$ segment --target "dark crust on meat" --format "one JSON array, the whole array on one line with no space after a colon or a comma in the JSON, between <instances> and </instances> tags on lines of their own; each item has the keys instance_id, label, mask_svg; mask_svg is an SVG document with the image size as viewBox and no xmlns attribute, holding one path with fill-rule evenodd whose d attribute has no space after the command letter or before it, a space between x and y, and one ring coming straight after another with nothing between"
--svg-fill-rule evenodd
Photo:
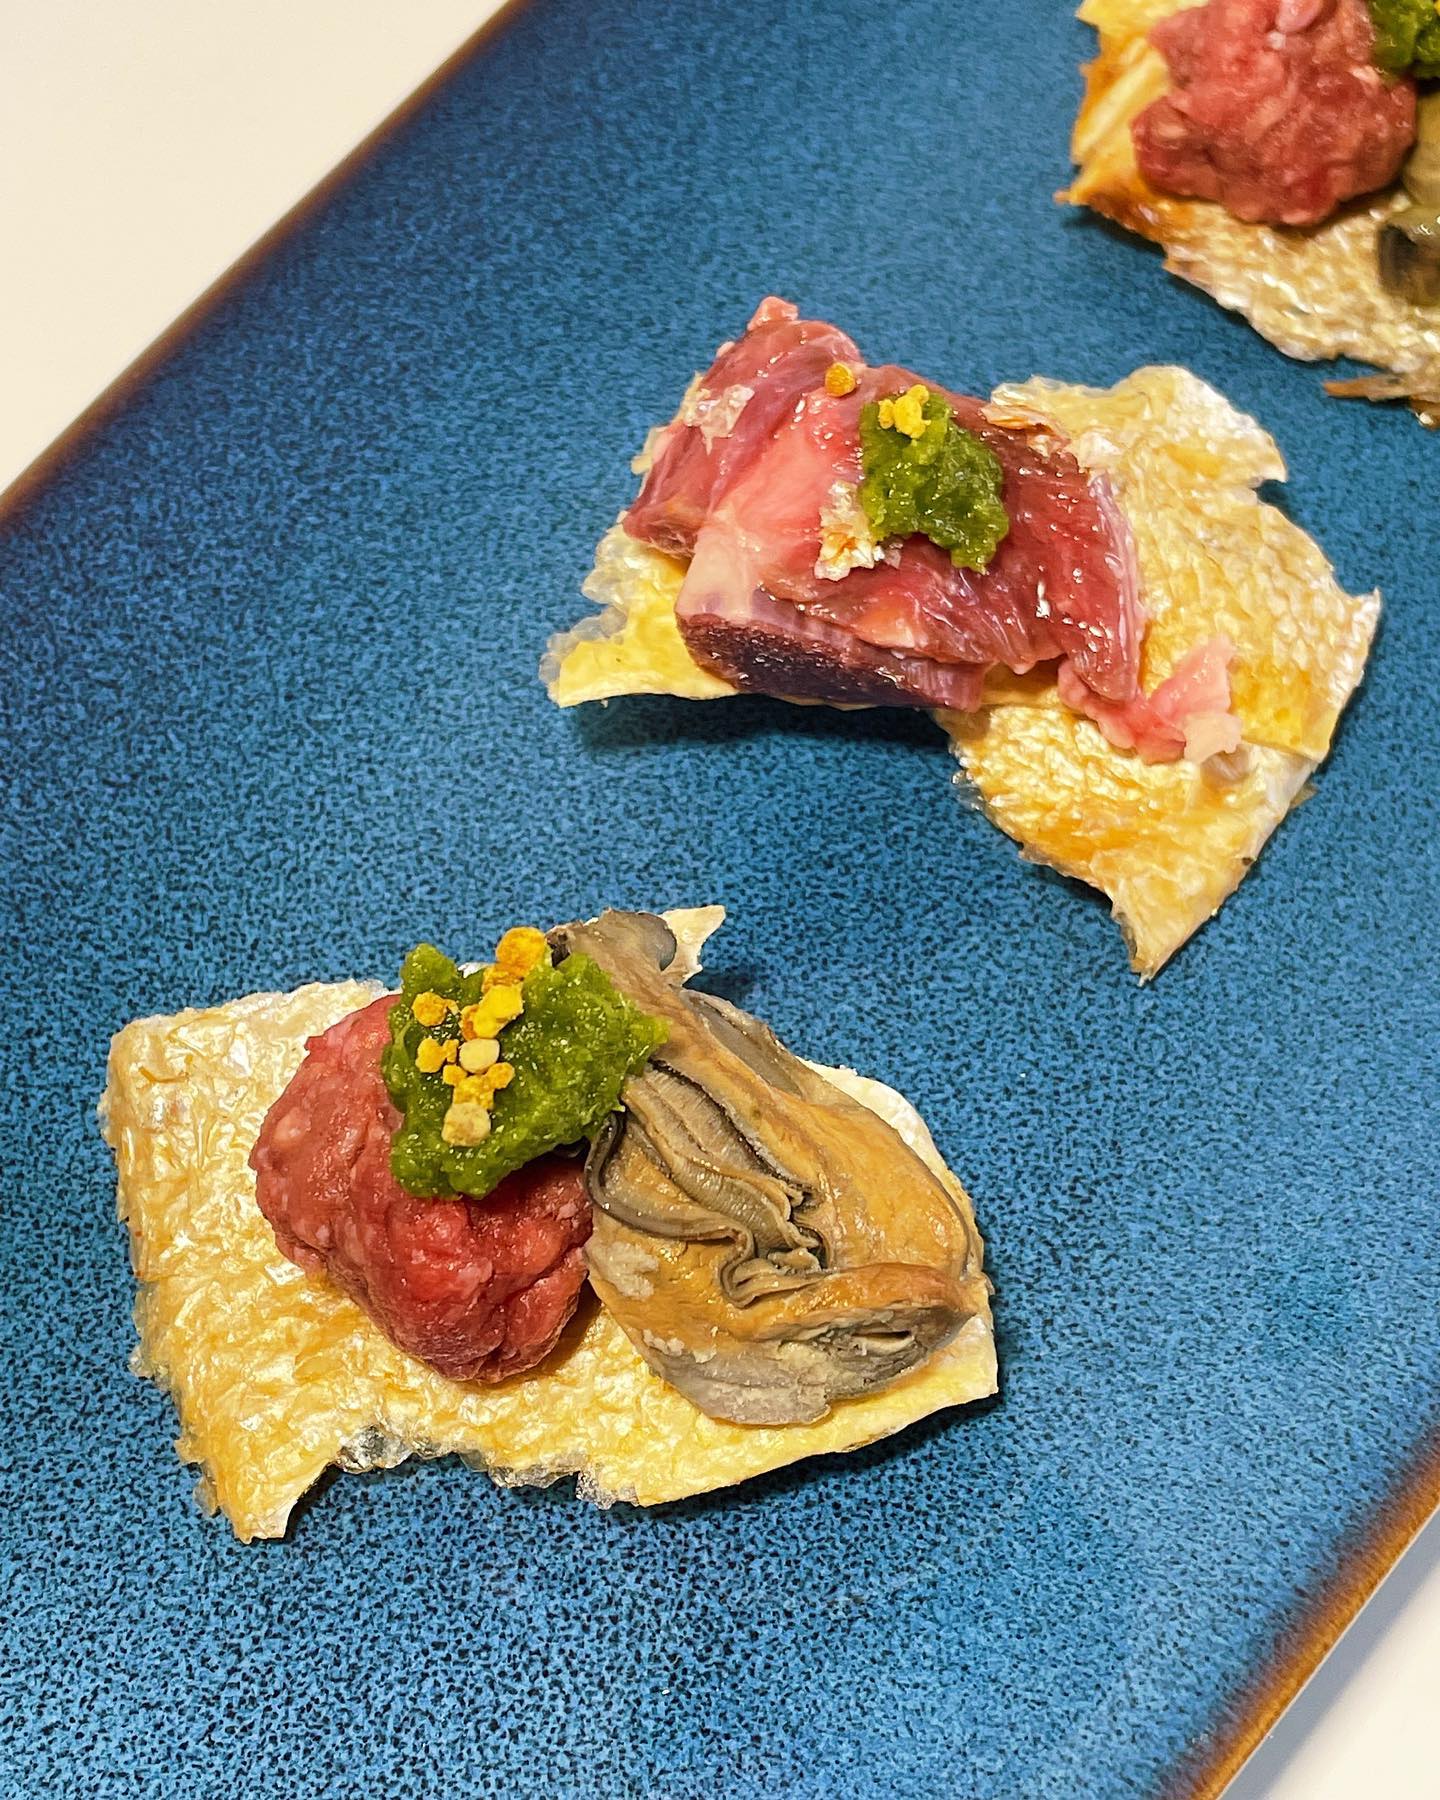
<instances>
[{"instance_id":1,"label":"dark crust on meat","mask_svg":"<svg viewBox=\"0 0 1440 1800\"><path fill-rule=\"evenodd\" d=\"M926 707L937 703L905 690L879 671L853 665L819 664L795 641L777 633L766 635L762 643L753 625L741 630L718 618L681 619L681 632L696 662L742 691L797 700L815 700L841 704Z\"/></svg>"}]
</instances>

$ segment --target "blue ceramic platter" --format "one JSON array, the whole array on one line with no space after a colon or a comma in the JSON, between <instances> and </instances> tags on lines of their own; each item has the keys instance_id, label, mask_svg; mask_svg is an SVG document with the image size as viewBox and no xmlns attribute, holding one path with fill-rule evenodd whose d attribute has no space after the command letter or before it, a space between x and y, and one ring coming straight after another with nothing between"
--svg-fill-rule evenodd
<instances>
[{"instance_id":1,"label":"blue ceramic platter","mask_svg":"<svg viewBox=\"0 0 1440 1800\"><path fill-rule=\"evenodd\" d=\"M1440 898L1433 504L1440 448L1405 415L1346 406L1126 240L1053 206L1089 36L1052 0L765 6L535 0L496 31L196 328L5 524L3 540L4 1254L0 1787L20 1794L792 1796L1121 1796L1209 1792L1438 1487L1435 917ZM419 936L472 954L512 920L718 899L732 909L712 975L810 1055L879 1072L913 1096L975 1195L996 1281L1003 1395L863 1453L650 1514L594 1511L566 1490L511 1494L451 1463L329 1483L285 1541L244 1548L193 1506L168 1401L129 1374L131 1277L94 1110L109 1034L131 1017L322 977L389 972ZM1144 360L1185 362L1267 422L1294 464L1283 504L1323 542L1351 590L1381 585L1389 606L1370 674L1318 785L1219 918L1143 991L1101 904L1035 869L955 795L941 738L923 718L643 700L572 716L551 709L534 675L546 634L573 619L593 542L633 490L626 460L690 375L772 289L845 326L867 350L976 390L1036 372L1106 384Z\"/></svg>"}]
</instances>

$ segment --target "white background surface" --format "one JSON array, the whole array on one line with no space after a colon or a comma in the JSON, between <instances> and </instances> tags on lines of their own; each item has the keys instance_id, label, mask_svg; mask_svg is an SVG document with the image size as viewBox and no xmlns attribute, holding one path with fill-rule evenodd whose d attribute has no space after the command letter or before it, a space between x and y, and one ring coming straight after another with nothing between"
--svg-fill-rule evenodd
<instances>
[{"instance_id":1,"label":"white background surface","mask_svg":"<svg viewBox=\"0 0 1440 1800\"><path fill-rule=\"evenodd\" d=\"M495 0L15 0L0 0L0 233L6 275L0 286L0 489L6 486L192 301L492 13ZM1435 1800L1440 1794L1440 1520L1425 1533L1229 1791L1232 1800Z\"/></svg>"},{"instance_id":2,"label":"white background surface","mask_svg":"<svg viewBox=\"0 0 1440 1800\"><path fill-rule=\"evenodd\" d=\"M0 0L0 487L1 491L191 302L492 14L498 0Z\"/></svg>"}]
</instances>

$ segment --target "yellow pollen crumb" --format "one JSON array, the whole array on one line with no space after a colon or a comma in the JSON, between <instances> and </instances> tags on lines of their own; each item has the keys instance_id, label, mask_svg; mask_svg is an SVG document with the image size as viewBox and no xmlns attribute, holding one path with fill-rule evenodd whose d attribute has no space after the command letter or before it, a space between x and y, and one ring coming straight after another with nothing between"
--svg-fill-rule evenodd
<instances>
[{"instance_id":1,"label":"yellow pollen crumb","mask_svg":"<svg viewBox=\"0 0 1440 1800\"><path fill-rule=\"evenodd\" d=\"M826 392L835 397L842 397L853 392L857 385L857 379L854 372L846 363L836 361L828 368L824 380Z\"/></svg>"},{"instance_id":2,"label":"yellow pollen crumb","mask_svg":"<svg viewBox=\"0 0 1440 1800\"><path fill-rule=\"evenodd\" d=\"M881 402L881 425L893 423L893 427L913 440L921 437L926 429L924 410L929 397L928 388L918 383L891 402ZM890 406L891 418L887 421L883 414L886 404Z\"/></svg>"},{"instance_id":3,"label":"yellow pollen crumb","mask_svg":"<svg viewBox=\"0 0 1440 1800\"><path fill-rule=\"evenodd\" d=\"M531 926L519 926L508 930L502 937L496 949L496 962L502 969L513 970L522 978L542 962L547 953L548 947L544 933Z\"/></svg>"},{"instance_id":4,"label":"yellow pollen crumb","mask_svg":"<svg viewBox=\"0 0 1440 1800\"><path fill-rule=\"evenodd\" d=\"M448 1108L441 1127L442 1138L446 1143L460 1147L473 1147L483 1142L489 1135L491 1128L490 1114L482 1103L457 1101Z\"/></svg>"},{"instance_id":5,"label":"yellow pollen crumb","mask_svg":"<svg viewBox=\"0 0 1440 1800\"><path fill-rule=\"evenodd\" d=\"M415 1020L428 1029L440 1024L455 1007L454 1002L432 991L425 991L414 998L411 1009Z\"/></svg>"},{"instance_id":6,"label":"yellow pollen crumb","mask_svg":"<svg viewBox=\"0 0 1440 1800\"><path fill-rule=\"evenodd\" d=\"M492 1066L499 1059L499 1044L495 1038L478 1038L466 1041L460 1048L459 1055L460 1066L466 1073L477 1074Z\"/></svg>"},{"instance_id":7,"label":"yellow pollen crumb","mask_svg":"<svg viewBox=\"0 0 1440 1800\"><path fill-rule=\"evenodd\" d=\"M456 1084L453 1104L477 1104L492 1107L495 1093L509 1085L514 1076L513 1066L503 1062L496 1062L482 1072L475 1074L467 1074Z\"/></svg>"},{"instance_id":8,"label":"yellow pollen crumb","mask_svg":"<svg viewBox=\"0 0 1440 1800\"><path fill-rule=\"evenodd\" d=\"M455 1087L465 1078L465 1071L462 1065L451 1063L445 1066L441 1072L442 1080L448 1085Z\"/></svg>"},{"instance_id":9,"label":"yellow pollen crumb","mask_svg":"<svg viewBox=\"0 0 1440 1800\"><path fill-rule=\"evenodd\" d=\"M491 987L480 1001L461 1010L461 1033L466 1040L497 1037L501 1029L523 1012L523 999L518 985L509 983Z\"/></svg>"},{"instance_id":10,"label":"yellow pollen crumb","mask_svg":"<svg viewBox=\"0 0 1440 1800\"><path fill-rule=\"evenodd\" d=\"M548 946L544 934L534 927L523 926L513 928L505 933L497 947L496 962L483 969L482 992L489 993L495 986L519 984L548 955Z\"/></svg>"},{"instance_id":11,"label":"yellow pollen crumb","mask_svg":"<svg viewBox=\"0 0 1440 1800\"><path fill-rule=\"evenodd\" d=\"M454 1040L442 1042L428 1036L421 1039L416 1051L416 1065L421 1073L432 1074L442 1069L445 1065L454 1061L457 1053L457 1046Z\"/></svg>"}]
</instances>

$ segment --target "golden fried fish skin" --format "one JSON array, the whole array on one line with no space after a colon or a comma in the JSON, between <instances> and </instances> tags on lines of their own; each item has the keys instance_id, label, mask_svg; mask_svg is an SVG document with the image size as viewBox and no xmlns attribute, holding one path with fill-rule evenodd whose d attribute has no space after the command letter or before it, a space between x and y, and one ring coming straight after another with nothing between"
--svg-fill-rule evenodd
<instances>
[{"instance_id":1,"label":"golden fried fish skin","mask_svg":"<svg viewBox=\"0 0 1440 1800\"><path fill-rule=\"evenodd\" d=\"M1132 527L1148 621L1140 675L1147 691L1171 671L1185 651L1219 631L1232 642L1231 702L1244 730L1240 752L1205 763L1148 764L1115 751L1051 691L1019 695L972 717L944 716L964 772L989 816L1033 857L1106 892L1141 976L1152 976L1234 890L1327 753L1340 713L1360 680L1379 617L1380 595L1349 596L1315 542L1254 490L1286 472L1270 436L1186 370L1152 367L1102 392L1038 380L997 389L989 409L994 417L1050 423L1065 435L1083 467L1109 480Z\"/></svg>"},{"instance_id":2,"label":"golden fried fish skin","mask_svg":"<svg viewBox=\"0 0 1440 1800\"><path fill-rule=\"evenodd\" d=\"M980 713L938 715L962 767L961 781L1028 859L1046 863L1106 893L1141 977L1151 977L1236 888L1327 752L1339 715L1362 676L1381 607L1378 593L1353 596L1341 588L1318 545L1255 491L1287 473L1277 446L1261 427L1184 368L1151 366L1102 391L1038 379L997 389L987 409L998 423L1055 429L1086 471L1107 483L1132 532L1148 621L1140 671L1148 692L1190 651L1222 633L1234 647L1230 691L1245 736L1241 751L1206 763L1149 764L1110 745L1096 727L1063 704L1050 674L992 674ZM632 540L616 525L601 541L587 592L605 611L553 640L541 671L553 700L562 706L644 692L713 699L734 692L691 660L673 614L684 565Z\"/></svg>"},{"instance_id":3,"label":"golden fried fish skin","mask_svg":"<svg viewBox=\"0 0 1440 1800\"><path fill-rule=\"evenodd\" d=\"M1220 304L1245 316L1263 336L1290 357L1313 361L1349 356L1374 364L1392 374L1388 384L1341 387L1341 391L1378 399L1407 398L1424 423L1440 418L1440 309L1399 298L1380 285L1376 239L1382 222L1408 204L1401 187L1350 205L1318 227L1303 230L1240 222L1215 203L1162 194L1147 182L1136 161L1130 130L1133 119L1171 86L1165 61L1147 40L1153 25L1197 0L1085 0L1077 15L1100 33L1100 54L1086 69L1086 90L1071 142L1077 176L1058 199L1091 209L1165 248L1167 270L1210 293Z\"/></svg>"},{"instance_id":4,"label":"golden fried fish skin","mask_svg":"<svg viewBox=\"0 0 1440 1800\"><path fill-rule=\"evenodd\" d=\"M950 1342L984 1306L987 1291L974 1224L950 1187L887 1123L785 1048L767 1027L722 999L682 989L669 973L677 946L663 922L652 915L608 912L588 924L562 927L551 940L589 955L636 1005L666 1026L666 1038L623 1090L621 1107L595 1141L585 1170L595 1221L587 1252L593 1286L645 1360L708 1415L744 1424L791 1425L822 1420L834 1405L893 1384Z\"/></svg>"},{"instance_id":5,"label":"golden fried fish skin","mask_svg":"<svg viewBox=\"0 0 1440 1800\"><path fill-rule=\"evenodd\" d=\"M301 1062L305 1041L377 996L378 985L343 981L129 1024L113 1041L101 1120L117 1156L120 1216L128 1223L137 1284L135 1368L170 1391L180 1419L179 1455L201 1468L200 1497L224 1512L241 1540L284 1535L295 1504L327 1467L386 1468L415 1455L459 1454L504 1485L547 1482L573 1472L588 1499L652 1505L707 1492L813 1455L849 1450L902 1429L927 1414L993 1393L997 1368L987 1307L924 1366L881 1393L842 1403L813 1427L742 1427L710 1419L648 1368L617 1323L597 1304L584 1309L541 1369L493 1387L450 1381L394 1347L353 1301L283 1258L257 1205L247 1158L266 1114ZM882 1114L959 1195L914 1109L890 1089L840 1070L829 1078ZM667 915L690 959L720 909Z\"/></svg>"}]
</instances>

